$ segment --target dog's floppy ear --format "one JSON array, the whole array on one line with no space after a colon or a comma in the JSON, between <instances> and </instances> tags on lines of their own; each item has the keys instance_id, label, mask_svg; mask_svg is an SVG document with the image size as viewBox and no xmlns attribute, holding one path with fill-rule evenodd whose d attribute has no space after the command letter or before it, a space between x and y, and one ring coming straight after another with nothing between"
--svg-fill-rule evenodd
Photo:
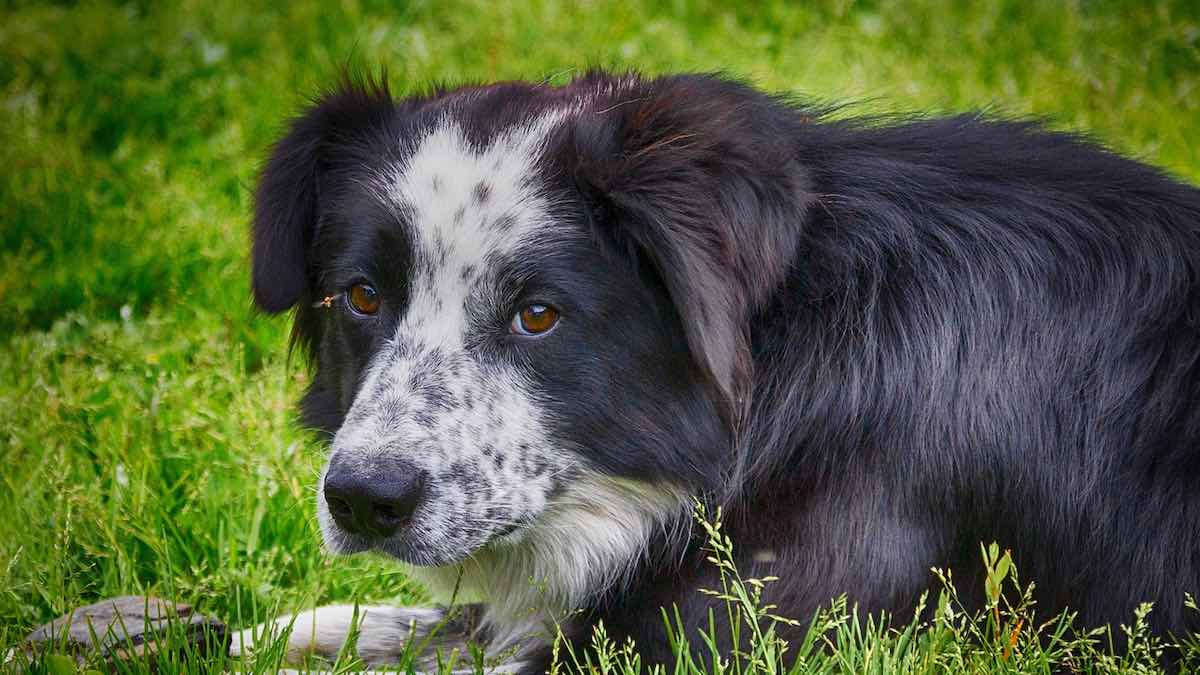
<instances>
[{"instance_id":1,"label":"dog's floppy ear","mask_svg":"<svg viewBox=\"0 0 1200 675\"><path fill-rule=\"evenodd\" d=\"M584 111L573 128L576 182L603 202L621 236L629 238L659 272L682 320L689 347L720 393L729 420L737 427L747 408L752 367L748 327L752 315L778 287L791 264L811 197L807 177L791 146L802 117L787 106L746 86L713 76L687 75L650 80L588 76L575 85L595 88L594 105Z\"/></svg>"},{"instance_id":2,"label":"dog's floppy ear","mask_svg":"<svg viewBox=\"0 0 1200 675\"><path fill-rule=\"evenodd\" d=\"M394 112L394 104L381 76L377 81L356 82L347 76L338 88L316 100L306 111L292 121L287 132L275 145L261 173L256 191L252 235L252 289L257 306L266 312L277 313L293 307L310 289L309 251L314 237L320 212L320 194L322 174L329 166L328 150L336 143L350 141L363 130L382 123Z\"/></svg>"}]
</instances>

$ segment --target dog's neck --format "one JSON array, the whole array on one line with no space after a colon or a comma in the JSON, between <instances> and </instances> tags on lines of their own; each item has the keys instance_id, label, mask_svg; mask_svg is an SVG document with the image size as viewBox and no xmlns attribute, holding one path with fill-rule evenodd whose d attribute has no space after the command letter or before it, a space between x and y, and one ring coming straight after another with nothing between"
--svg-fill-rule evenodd
<instances>
[{"instance_id":1,"label":"dog's neck","mask_svg":"<svg viewBox=\"0 0 1200 675\"><path fill-rule=\"evenodd\" d=\"M627 583L645 556L650 540L663 536L672 541L684 541L690 530L692 502L685 492L668 484L643 482L588 473L583 475L556 498L532 526L500 542L491 544L461 563L438 567L413 568L413 576L426 584L437 601L451 604L477 600L485 605L481 626L490 634L489 651L497 652L512 648L529 634L546 633L552 639L555 629L571 622L573 614L590 606L604 594Z\"/></svg>"}]
</instances>

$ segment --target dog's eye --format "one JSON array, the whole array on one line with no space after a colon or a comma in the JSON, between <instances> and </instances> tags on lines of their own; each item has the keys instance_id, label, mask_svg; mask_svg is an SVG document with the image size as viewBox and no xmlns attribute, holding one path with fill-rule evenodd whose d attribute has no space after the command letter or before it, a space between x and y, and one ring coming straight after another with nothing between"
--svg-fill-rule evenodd
<instances>
[{"instance_id":1,"label":"dog's eye","mask_svg":"<svg viewBox=\"0 0 1200 675\"><path fill-rule=\"evenodd\" d=\"M347 296L349 304L354 311L360 314L367 315L373 315L379 310L380 304L380 299L376 290L368 284L354 284L350 289Z\"/></svg>"},{"instance_id":2,"label":"dog's eye","mask_svg":"<svg viewBox=\"0 0 1200 675\"><path fill-rule=\"evenodd\" d=\"M510 329L513 333L530 336L542 334L552 329L558 323L559 313L555 308L540 304L532 304L525 307L515 314L510 325Z\"/></svg>"}]
</instances>

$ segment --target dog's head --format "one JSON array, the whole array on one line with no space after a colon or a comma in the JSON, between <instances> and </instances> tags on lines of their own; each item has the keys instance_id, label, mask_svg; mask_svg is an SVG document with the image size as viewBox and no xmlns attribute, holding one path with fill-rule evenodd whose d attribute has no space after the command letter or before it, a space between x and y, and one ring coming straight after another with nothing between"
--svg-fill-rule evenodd
<instances>
[{"instance_id":1,"label":"dog's head","mask_svg":"<svg viewBox=\"0 0 1200 675\"><path fill-rule=\"evenodd\" d=\"M680 497L714 490L731 464L732 439L751 390L750 320L785 275L809 200L805 180L787 145L792 122L771 99L740 85L702 75L645 80L593 73L559 89L518 83L466 88L395 101L382 86L347 85L315 102L276 145L257 186L253 241L253 289L258 306L271 313L295 308L294 336L315 368L302 408L306 423L332 435L332 451L318 494L318 510L327 544L340 553L376 548L419 566L455 562L483 548L516 545L548 522L588 522L618 531L634 524L609 521L678 508Z\"/></svg>"}]
</instances>

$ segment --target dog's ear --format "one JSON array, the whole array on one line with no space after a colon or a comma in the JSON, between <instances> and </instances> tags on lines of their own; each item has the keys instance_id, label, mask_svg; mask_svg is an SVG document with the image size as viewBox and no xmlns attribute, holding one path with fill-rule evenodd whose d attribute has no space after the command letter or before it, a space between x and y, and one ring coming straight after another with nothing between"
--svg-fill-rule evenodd
<instances>
[{"instance_id":1,"label":"dog's ear","mask_svg":"<svg viewBox=\"0 0 1200 675\"><path fill-rule=\"evenodd\" d=\"M648 80L589 76L575 86L596 88L593 103L574 124L575 178L582 188L599 199L615 224L618 236L628 238L658 271L680 315L691 351L718 390L728 418L736 428L748 407L753 364L750 353L749 323L753 315L779 286L792 263L806 212L812 200L807 175L796 159L793 146L802 117L786 105L747 86L715 77L691 75Z\"/></svg>"},{"instance_id":2,"label":"dog's ear","mask_svg":"<svg viewBox=\"0 0 1200 675\"><path fill-rule=\"evenodd\" d=\"M257 307L269 313L281 312L295 305L311 288L310 251L320 213L320 194L323 174L329 167L329 150L337 144L351 142L363 131L383 124L396 109L382 76L378 80L359 83L346 76L339 87L319 98L291 123L287 133L275 144L261 173L256 191L252 232L252 288Z\"/></svg>"}]
</instances>

